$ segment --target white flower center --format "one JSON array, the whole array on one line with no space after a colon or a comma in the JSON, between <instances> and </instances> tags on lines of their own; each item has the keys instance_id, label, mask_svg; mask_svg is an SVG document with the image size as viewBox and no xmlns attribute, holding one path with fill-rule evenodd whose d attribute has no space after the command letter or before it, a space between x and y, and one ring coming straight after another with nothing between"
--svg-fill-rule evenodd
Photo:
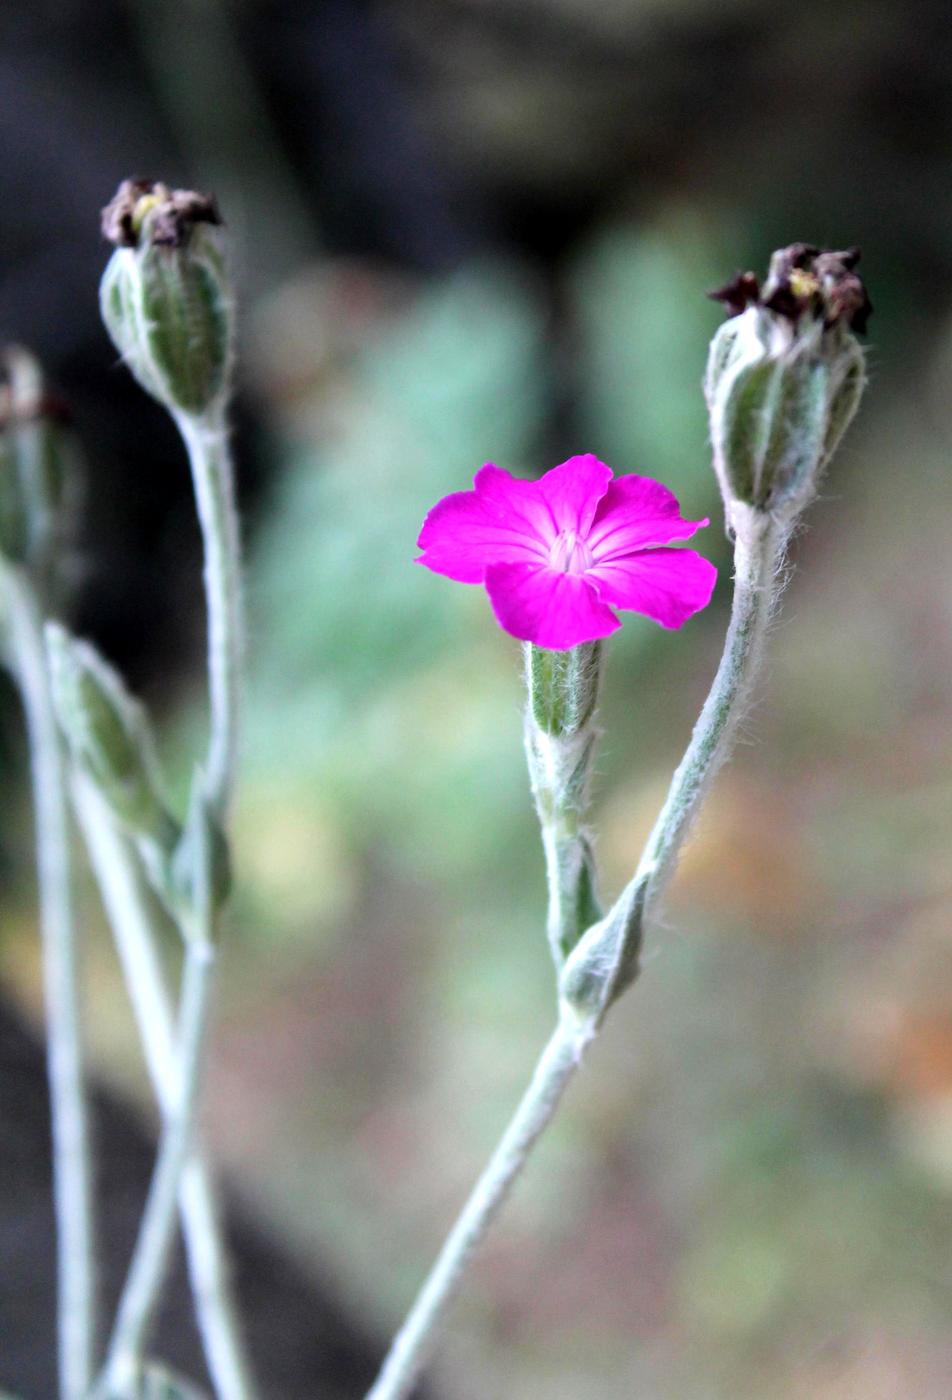
<instances>
[{"instance_id":1,"label":"white flower center","mask_svg":"<svg viewBox=\"0 0 952 1400\"><path fill-rule=\"evenodd\" d=\"M569 574L582 574L593 565L593 554L585 541L573 530L564 530L556 538L550 548L549 563L551 568Z\"/></svg>"}]
</instances>

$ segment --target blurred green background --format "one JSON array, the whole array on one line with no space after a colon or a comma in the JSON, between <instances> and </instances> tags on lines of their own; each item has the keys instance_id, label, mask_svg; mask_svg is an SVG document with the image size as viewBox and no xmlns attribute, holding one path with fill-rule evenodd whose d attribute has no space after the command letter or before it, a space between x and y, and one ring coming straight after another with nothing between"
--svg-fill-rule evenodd
<instances>
[{"instance_id":1,"label":"blurred green background","mask_svg":"<svg viewBox=\"0 0 952 1400\"><path fill-rule=\"evenodd\" d=\"M795 569L773 634L766 677L679 871L639 983L617 1008L457 1306L433 1378L445 1400L945 1400L952 1372L952 587L948 563L952 500L952 52L946 5L756 0L383 0L367 4L175 3L101 6L91 72L75 62L91 6L13 7L4 17L6 97L32 60L45 106L32 156L7 160L15 191L0 302L13 332L42 350L76 411L91 465L74 616L125 666L160 718L164 754L181 787L204 732L199 581L184 462L153 408L123 384L95 321L96 211L120 177L167 157L170 177L216 188L230 224L243 314L239 441L245 487L250 632L245 761L235 832L238 881L205 1114L220 1160L245 1197L304 1263L319 1265L382 1334L396 1323L520 1091L553 1018L541 857L521 754L519 646L496 629L484 596L411 566L423 513L488 460L531 476L582 450L667 481L689 516L712 515L699 545L722 569L713 607L673 635L633 616L610 644L595 816L606 893L629 875L712 676L726 627L730 563L708 453L700 377L720 311L703 293L793 239L860 245L873 304L867 400L790 555ZM3 992L40 1016L29 831L17 714L6 694L0 739L5 788L0 966ZM115 963L89 890L91 1031L100 1074L145 1103L146 1087ZM71 100L87 113L69 197L58 183ZM81 269L72 310L50 293ZM36 234L53 188L59 217Z\"/></svg>"}]
</instances>

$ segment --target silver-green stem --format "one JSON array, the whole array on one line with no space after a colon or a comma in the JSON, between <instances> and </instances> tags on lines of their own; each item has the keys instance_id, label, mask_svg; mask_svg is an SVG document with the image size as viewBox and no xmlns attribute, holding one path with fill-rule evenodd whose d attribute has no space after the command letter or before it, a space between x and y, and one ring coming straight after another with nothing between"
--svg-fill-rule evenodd
<instances>
[{"instance_id":1,"label":"silver-green stem","mask_svg":"<svg viewBox=\"0 0 952 1400\"><path fill-rule=\"evenodd\" d=\"M30 744L42 934L53 1152L53 1185L57 1231L59 1377L62 1400L80 1400L87 1393L92 1368L95 1331L95 1270L92 1215L92 1176L84 1079L77 935L74 920L65 764L51 700L41 610L28 577L14 566L3 566L0 580L10 628L12 662L23 701Z\"/></svg>"},{"instance_id":2,"label":"silver-green stem","mask_svg":"<svg viewBox=\"0 0 952 1400\"><path fill-rule=\"evenodd\" d=\"M204 548L204 575L207 611L210 718L210 737L205 772L205 790L211 807L220 820L225 816L234 783L238 745L238 728L243 642L240 535L227 430L223 410L216 408L202 416L176 414L176 421L188 451Z\"/></svg>"},{"instance_id":3,"label":"silver-green stem","mask_svg":"<svg viewBox=\"0 0 952 1400\"><path fill-rule=\"evenodd\" d=\"M741 507L744 514L743 526L738 520L734 558L735 571L732 613L724 651L713 685L693 731L691 742L673 778L668 797L652 831L638 868L648 884L646 910L661 895L695 816L719 768L729 756L737 726L759 670L764 637L779 595L780 576L790 525Z\"/></svg>"},{"instance_id":4,"label":"silver-green stem","mask_svg":"<svg viewBox=\"0 0 952 1400\"><path fill-rule=\"evenodd\" d=\"M175 1104L165 1119L156 1164L130 1268L125 1283L109 1348L102 1394L109 1395L113 1389L122 1393L138 1383L149 1333L165 1276L174 1238L180 1184L191 1146L201 1078L202 1058L206 1037L215 948L206 931L194 930L186 946L177 1042L178 1060Z\"/></svg>"},{"instance_id":5,"label":"silver-green stem","mask_svg":"<svg viewBox=\"0 0 952 1400\"><path fill-rule=\"evenodd\" d=\"M687 749L673 777L664 806L647 841L634 876L600 924L580 944L563 977L562 992L577 1008L596 1013L599 1021L636 975L646 919L662 894L696 814L718 769L729 755L734 735L759 668L763 639L781 588L779 578L791 525L734 502L732 523L735 529L735 576L731 619L720 664Z\"/></svg>"},{"instance_id":6,"label":"silver-green stem","mask_svg":"<svg viewBox=\"0 0 952 1400\"><path fill-rule=\"evenodd\" d=\"M564 1092L579 1065L588 1036L573 1017L562 1018L538 1062L533 1078L507 1129L451 1231L388 1354L366 1400L400 1400L409 1393L428 1356L445 1311L457 1293L469 1263L502 1206L528 1158L533 1147L555 1113Z\"/></svg>"},{"instance_id":7,"label":"silver-green stem","mask_svg":"<svg viewBox=\"0 0 952 1400\"><path fill-rule=\"evenodd\" d=\"M73 773L74 805L114 934L153 1086L164 1114L174 1112L178 1084L172 1007L159 950L159 936L152 905L133 851L94 784L81 772ZM199 1142L193 1140L179 1188L179 1203L196 1312L210 1374L219 1400L249 1400L256 1394L233 1296L213 1177Z\"/></svg>"}]
</instances>

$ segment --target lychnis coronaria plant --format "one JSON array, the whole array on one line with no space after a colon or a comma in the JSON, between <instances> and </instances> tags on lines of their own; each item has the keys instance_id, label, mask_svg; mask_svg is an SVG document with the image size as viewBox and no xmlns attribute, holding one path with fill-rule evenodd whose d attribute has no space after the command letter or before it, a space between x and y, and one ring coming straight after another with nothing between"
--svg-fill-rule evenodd
<instances>
[{"instance_id":1,"label":"lychnis coronaria plant","mask_svg":"<svg viewBox=\"0 0 952 1400\"><path fill-rule=\"evenodd\" d=\"M168 794L147 714L109 663L57 619L65 573L61 566L75 461L37 364L19 348L0 354L0 658L20 688L30 737L46 987L58 1248L60 1400L200 1400L200 1392L151 1354L153 1328L180 1219L209 1377L217 1400L254 1400L256 1390L232 1294L211 1169L197 1123L212 982L231 881L228 832L238 756L242 620L239 535L228 434L235 319L217 206L208 196L150 181L125 181L104 211L102 228L113 249L100 287L103 319L126 366L177 424L190 463L204 547L208 645L209 737L181 808ZM708 520L687 519L669 489L649 476L614 472L592 454L577 455L530 481L487 463L472 484L435 504L423 522L418 563L452 580L485 588L498 625L525 646L525 750L545 857L548 894L546 928L556 982L557 1022L526 1091L398 1333L367 1400L402 1400L411 1390L464 1273L611 1007L637 978L643 937L705 793L726 755L756 675L765 632L778 597L789 539L856 410L866 379L859 340L870 311L855 249L836 252L797 243L774 254L766 280L741 272L716 293L730 314L712 342L705 383L714 463L734 552L731 616L720 665L657 819L628 883L606 908L600 894L588 809L604 648L628 611L678 630L709 603L716 580L714 565L686 544ZM128 1272L108 1331L97 1316L96 1241L83 1053L83 1004L71 878L70 803L76 815L116 941L162 1120L159 1152ZM170 920L181 937L181 976L176 996L168 989L164 929Z\"/></svg>"}]
</instances>

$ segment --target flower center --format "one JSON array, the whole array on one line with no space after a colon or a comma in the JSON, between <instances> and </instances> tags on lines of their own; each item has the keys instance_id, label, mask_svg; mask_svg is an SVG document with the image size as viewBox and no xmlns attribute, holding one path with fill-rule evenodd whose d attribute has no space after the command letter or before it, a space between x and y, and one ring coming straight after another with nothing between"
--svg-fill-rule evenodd
<instances>
[{"instance_id":1,"label":"flower center","mask_svg":"<svg viewBox=\"0 0 952 1400\"><path fill-rule=\"evenodd\" d=\"M550 548L549 562L551 569L570 574L582 574L593 565L593 554L585 541L573 530L564 530L556 538Z\"/></svg>"}]
</instances>

